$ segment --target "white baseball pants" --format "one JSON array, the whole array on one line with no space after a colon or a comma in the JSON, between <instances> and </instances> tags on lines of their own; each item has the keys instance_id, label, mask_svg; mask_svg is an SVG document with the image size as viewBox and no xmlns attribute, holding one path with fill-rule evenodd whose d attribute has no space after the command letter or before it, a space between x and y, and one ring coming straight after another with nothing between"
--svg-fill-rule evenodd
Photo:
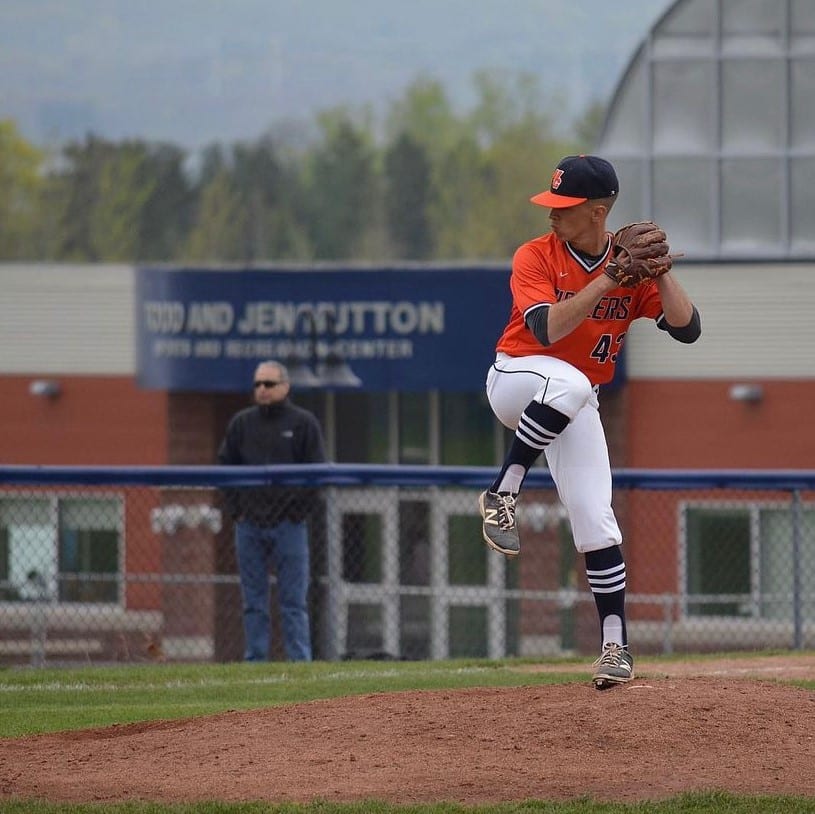
<instances>
[{"instance_id":1,"label":"white baseball pants","mask_svg":"<svg viewBox=\"0 0 815 814\"><path fill-rule=\"evenodd\" d=\"M488 400L497 418L512 431L516 429L522 412L533 399L570 417L570 423L545 450L546 459L560 498L568 513L576 549L582 553L621 544L622 536L611 505L612 483L607 444L599 413L597 391L583 373L571 365L557 358L546 356L512 357L499 352L487 375L486 388Z\"/></svg>"}]
</instances>

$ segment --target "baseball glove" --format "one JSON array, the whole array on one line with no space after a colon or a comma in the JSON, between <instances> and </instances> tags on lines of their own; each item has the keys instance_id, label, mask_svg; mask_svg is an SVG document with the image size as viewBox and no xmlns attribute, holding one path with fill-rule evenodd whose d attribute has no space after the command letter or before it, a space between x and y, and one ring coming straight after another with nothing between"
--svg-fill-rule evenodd
<instances>
[{"instance_id":1,"label":"baseball glove","mask_svg":"<svg viewBox=\"0 0 815 814\"><path fill-rule=\"evenodd\" d=\"M645 281L656 279L671 270L673 258L680 255L670 255L666 233L656 224L650 221L630 223L620 228L613 236L612 258L605 269L605 273L621 287L633 288Z\"/></svg>"}]
</instances>

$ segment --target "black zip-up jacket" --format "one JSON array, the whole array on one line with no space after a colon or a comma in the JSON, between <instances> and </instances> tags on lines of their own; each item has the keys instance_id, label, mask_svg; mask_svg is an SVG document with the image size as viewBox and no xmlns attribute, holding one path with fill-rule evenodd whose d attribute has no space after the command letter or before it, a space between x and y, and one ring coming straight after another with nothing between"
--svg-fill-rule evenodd
<instances>
[{"instance_id":1,"label":"black zip-up jacket","mask_svg":"<svg viewBox=\"0 0 815 814\"><path fill-rule=\"evenodd\" d=\"M326 460L323 436L319 423L312 413L287 401L271 405L254 405L238 412L230 421L218 452L218 463L224 465L252 465L314 463L322 463ZM275 525L284 520L301 523L313 508L318 496L318 490L298 487L269 487L263 488L229 489L224 492L227 509L234 519L244 519L260 525Z\"/></svg>"}]
</instances>

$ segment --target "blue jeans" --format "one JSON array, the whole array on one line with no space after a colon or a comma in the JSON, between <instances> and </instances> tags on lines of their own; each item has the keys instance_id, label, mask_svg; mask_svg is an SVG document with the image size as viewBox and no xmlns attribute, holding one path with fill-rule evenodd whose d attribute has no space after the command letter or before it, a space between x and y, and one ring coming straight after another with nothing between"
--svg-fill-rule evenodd
<instances>
[{"instance_id":1,"label":"blue jeans","mask_svg":"<svg viewBox=\"0 0 815 814\"><path fill-rule=\"evenodd\" d=\"M236 547L243 602L243 615L245 639L245 661L268 660L270 648L270 583L269 570L272 565L276 574L284 647L287 658L292 661L310 661L312 657L307 600L310 576L307 524L284 521L273 527L260 526L244 521L236 523Z\"/></svg>"}]
</instances>

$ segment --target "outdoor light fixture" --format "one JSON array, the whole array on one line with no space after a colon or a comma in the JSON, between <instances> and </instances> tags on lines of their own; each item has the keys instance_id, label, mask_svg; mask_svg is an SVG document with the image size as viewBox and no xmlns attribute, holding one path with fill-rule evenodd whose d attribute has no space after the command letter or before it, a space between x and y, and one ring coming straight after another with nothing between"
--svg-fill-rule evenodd
<instances>
[{"instance_id":1,"label":"outdoor light fixture","mask_svg":"<svg viewBox=\"0 0 815 814\"><path fill-rule=\"evenodd\" d=\"M326 386L349 387L358 387L362 385L362 381L353 371L343 356L334 350L326 355L325 359L318 362L316 366L316 372L318 376ZM326 319L328 336L332 340L336 339L335 319L334 315L328 315Z\"/></svg>"},{"instance_id":2,"label":"outdoor light fixture","mask_svg":"<svg viewBox=\"0 0 815 814\"><path fill-rule=\"evenodd\" d=\"M38 379L31 382L29 386L29 393L34 396L51 399L55 398L61 394L61 388L60 383L54 380Z\"/></svg>"},{"instance_id":3,"label":"outdoor light fixture","mask_svg":"<svg viewBox=\"0 0 815 814\"><path fill-rule=\"evenodd\" d=\"M319 362L316 366L317 377L321 384L327 386L350 387L361 387L362 381L353 371L345 360L337 354L329 354L324 361Z\"/></svg>"},{"instance_id":4,"label":"outdoor light fixture","mask_svg":"<svg viewBox=\"0 0 815 814\"><path fill-rule=\"evenodd\" d=\"M301 355L295 354L286 361L291 385L296 388L341 387L361 387L362 381L353 371L342 355L335 351L330 351L323 359L319 358L316 320L313 313L307 312L303 315L309 333L309 355L305 358ZM333 316L326 316L327 335L332 341L336 336Z\"/></svg>"},{"instance_id":5,"label":"outdoor light fixture","mask_svg":"<svg viewBox=\"0 0 815 814\"><path fill-rule=\"evenodd\" d=\"M729 396L731 400L749 403L757 403L762 401L764 396L763 388L760 384L750 383L739 383L731 386L729 390Z\"/></svg>"},{"instance_id":6,"label":"outdoor light fixture","mask_svg":"<svg viewBox=\"0 0 815 814\"><path fill-rule=\"evenodd\" d=\"M297 357L292 357L287 366L289 377L289 381L292 387L310 388L322 386L322 380L315 373L304 359Z\"/></svg>"},{"instance_id":7,"label":"outdoor light fixture","mask_svg":"<svg viewBox=\"0 0 815 814\"><path fill-rule=\"evenodd\" d=\"M304 314L304 319L307 324L309 333L309 350L307 354L300 352L295 352L286 361L291 386L295 388L315 388L321 386L322 382L308 362L316 359L317 349L316 323L312 314L308 312Z\"/></svg>"}]
</instances>

